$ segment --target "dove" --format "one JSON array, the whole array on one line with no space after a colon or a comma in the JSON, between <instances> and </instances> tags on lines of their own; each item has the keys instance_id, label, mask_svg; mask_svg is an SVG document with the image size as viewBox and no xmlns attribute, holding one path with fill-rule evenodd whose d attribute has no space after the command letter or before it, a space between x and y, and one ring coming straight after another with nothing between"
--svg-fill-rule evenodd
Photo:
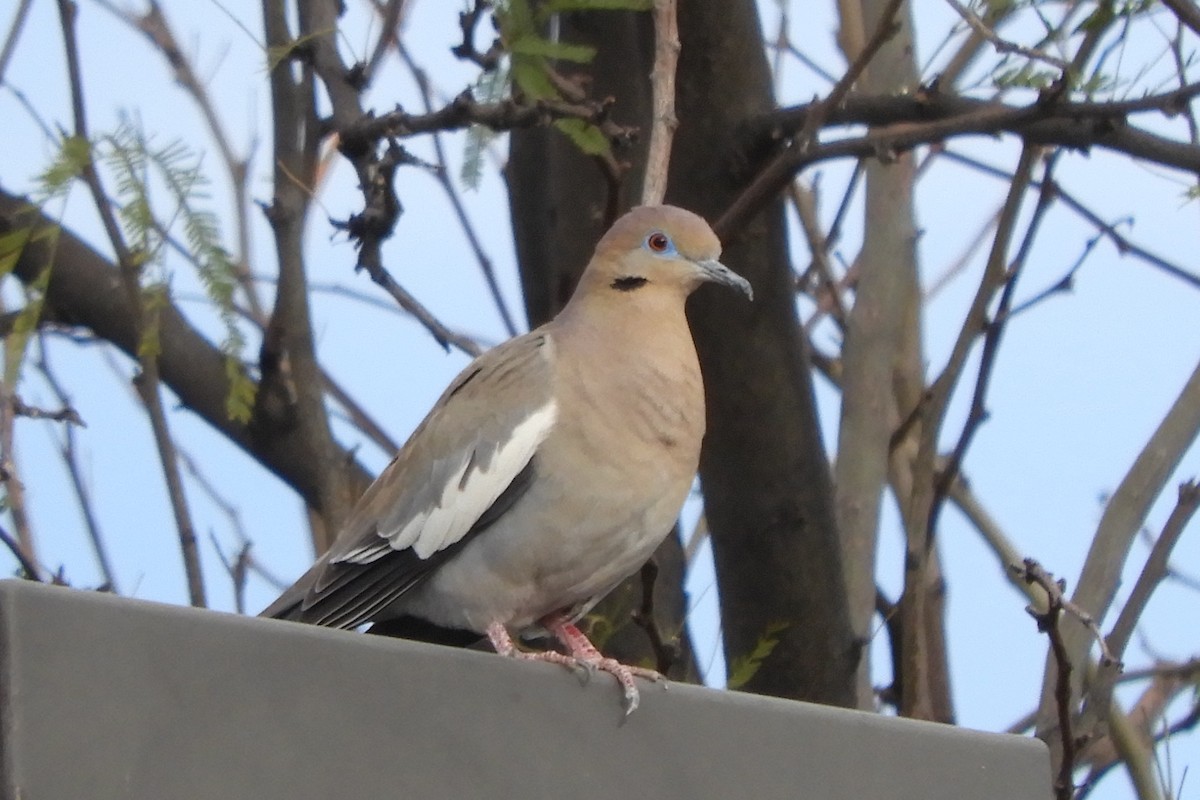
<instances>
[{"instance_id":1,"label":"dove","mask_svg":"<svg viewBox=\"0 0 1200 800\"><path fill-rule=\"evenodd\" d=\"M621 684L627 714L639 706L636 677L658 678L657 673L604 657L575 624L610 590L641 567L672 530L695 477L706 424L703 379L684 308L687 297L705 282L732 287L752 299L751 285L720 262L720 240L701 216L673 206L644 206L624 214L600 240L570 300L552 321L479 355L451 382L422 422L353 509L328 552L260 615L346 629L405 617L485 635L499 654L609 672ZM544 632L554 636L567 652L522 650L513 639Z\"/></svg>"}]
</instances>

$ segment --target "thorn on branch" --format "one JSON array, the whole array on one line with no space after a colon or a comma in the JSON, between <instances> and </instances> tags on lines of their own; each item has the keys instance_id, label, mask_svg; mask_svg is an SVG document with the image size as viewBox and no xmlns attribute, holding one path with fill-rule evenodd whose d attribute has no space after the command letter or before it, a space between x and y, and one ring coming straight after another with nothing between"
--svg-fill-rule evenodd
<instances>
[{"instance_id":1,"label":"thorn on branch","mask_svg":"<svg viewBox=\"0 0 1200 800\"><path fill-rule=\"evenodd\" d=\"M477 0L470 9L459 14L459 22L463 38L462 43L451 48L451 52L458 58L474 63L486 72L492 72L497 68L504 54L503 44L499 37L495 38L487 51L481 52L477 50L474 43L475 31L482 16L491 10L492 4L489 0Z\"/></svg>"},{"instance_id":2,"label":"thorn on branch","mask_svg":"<svg viewBox=\"0 0 1200 800\"><path fill-rule=\"evenodd\" d=\"M364 62L360 61L354 64L347 70L345 78L347 84L357 91L361 93L368 87L369 81L368 65Z\"/></svg>"},{"instance_id":3,"label":"thorn on branch","mask_svg":"<svg viewBox=\"0 0 1200 800\"><path fill-rule=\"evenodd\" d=\"M345 221L330 219L330 224L336 229L345 231L359 252L358 268L364 268L373 273L382 265L381 251L383 242L389 237L403 209L394 185L394 177L397 167L420 162L394 140L390 140L387 148L374 164L370 165L368 184L361 187L365 200L364 210L352 215Z\"/></svg>"}]
</instances>

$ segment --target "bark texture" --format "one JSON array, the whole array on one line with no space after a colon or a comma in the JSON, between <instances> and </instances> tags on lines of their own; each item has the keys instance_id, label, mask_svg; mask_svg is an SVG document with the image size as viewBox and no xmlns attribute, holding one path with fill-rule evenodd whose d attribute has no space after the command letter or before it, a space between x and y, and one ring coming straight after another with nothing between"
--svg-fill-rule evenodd
<instances>
[{"instance_id":1,"label":"bark texture","mask_svg":"<svg viewBox=\"0 0 1200 800\"><path fill-rule=\"evenodd\" d=\"M765 640L775 644L742 688L755 692L838 705L853 705L856 655L847 609L828 463L818 426L808 353L799 329L781 198L775 200L741 229L726 234L723 261L755 286L755 303L748 304L701 289L693 301L690 315L708 388L709 431L701 461L701 475L718 576L726 657L731 666L741 663ZM775 104L754 0L735 0L719 4L687 0L680 2L681 51L676 109L681 122L675 143L667 198L714 220L753 177L740 133L756 116L770 112Z\"/></svg>"}]
</instances>

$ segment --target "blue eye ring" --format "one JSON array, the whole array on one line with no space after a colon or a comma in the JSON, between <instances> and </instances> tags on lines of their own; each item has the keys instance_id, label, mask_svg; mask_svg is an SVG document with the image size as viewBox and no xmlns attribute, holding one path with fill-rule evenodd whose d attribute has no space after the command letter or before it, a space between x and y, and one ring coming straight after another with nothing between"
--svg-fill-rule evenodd
<instances>
[{"instance_id":1,"label":"blue eye ring","mask_svg":"<svg viewBox=\"0 0 1200 800\"><path fill-rule=\"evenodd\" d=\"M645 238L644 247L654 253L665 255L675 253L675 248L670 238L664 233L660 231L653 231Z\"/></svg>"}]
</instances>

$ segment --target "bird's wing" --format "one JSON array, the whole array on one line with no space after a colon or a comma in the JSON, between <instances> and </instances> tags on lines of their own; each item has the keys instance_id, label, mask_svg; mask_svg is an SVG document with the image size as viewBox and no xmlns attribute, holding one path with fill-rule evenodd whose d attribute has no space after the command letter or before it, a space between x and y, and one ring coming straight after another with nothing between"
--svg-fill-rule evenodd
<instances>
[{"instance_id":1,"label":"bird's wing","mask_svg":"<svg viewBox=\"0 0 1200 800\"><path fill-rule=\"evenodd\" d=\"M535 454L555 423L557 410L552 381L552 344L545 332L535 331L502 344L473 361L450 385L387 468L366 491L328 553L262 614L349 629L368 621L430 575L432 571L507 511L524 493L535 478Z\"/></svg>"}]
</instances>

